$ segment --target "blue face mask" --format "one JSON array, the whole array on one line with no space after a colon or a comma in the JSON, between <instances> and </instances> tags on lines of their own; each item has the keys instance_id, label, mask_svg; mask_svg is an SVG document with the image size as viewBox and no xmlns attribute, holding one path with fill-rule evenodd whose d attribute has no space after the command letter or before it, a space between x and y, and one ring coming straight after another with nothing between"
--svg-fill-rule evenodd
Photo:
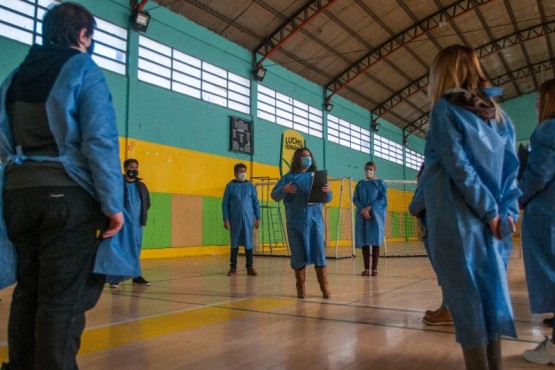
<instances>
[{"instance_id":1,"label":"blue face mask","mask_svg":"<svg viewBox=\"0 0 555 370\"><path fill-rule=\"evenodd\" d=\"M312 158L310 157L302 157L301 164L302 167L306 169L308 169L312 164Z\"/></svg>"}]
</instances>

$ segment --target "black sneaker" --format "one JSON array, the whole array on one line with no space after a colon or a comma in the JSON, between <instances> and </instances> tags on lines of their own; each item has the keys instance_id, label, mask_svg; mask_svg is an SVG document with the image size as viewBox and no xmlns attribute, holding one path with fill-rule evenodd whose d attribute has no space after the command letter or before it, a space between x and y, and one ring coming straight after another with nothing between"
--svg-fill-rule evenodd
<instances>
[{"instance_id":1,"label":"black sneaker","mask_svg":"<svg viewBox=\"0 0 555 370\"><path fill-rule=\"evenodd\" d=\"M555 316L553 317L544 319L543 321L543 325L549 327L553 327L553 324Z\"/></svg>"},{"instance_id":2,"label":"black sneaker","mask_svg":"<svg viewBox=\"0 0 555 370\"><path fill-rule=\"evenodd\" d=\"M132 283L133 285L144 286L150 286L151 284L150 282L145 279L141 276L137 277L132 279Z\"/></svg>"}]
</instances>

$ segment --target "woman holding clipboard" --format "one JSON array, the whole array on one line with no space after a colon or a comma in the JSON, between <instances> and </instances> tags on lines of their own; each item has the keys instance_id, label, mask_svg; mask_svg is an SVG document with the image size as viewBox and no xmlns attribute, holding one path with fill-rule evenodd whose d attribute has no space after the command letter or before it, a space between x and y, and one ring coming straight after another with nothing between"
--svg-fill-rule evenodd
<instances>
[{"instance_id":1,"label":"woman holding clipboard","mask_svg":"<svg viewBox=\"0 0 555 370\"><path fill-rule=\"evenodd\" d=\"M323 203L310 203L311 193L320 193L312 191L313 183L318 187L314 181L314 173L316 169L316 164L309 149L305 148L300 148L295 151L292 159L290 172L283 176L274 187L271 196L276 202L283 201L285 207L287 231L291 254L291 266L295 272L297 292L297 298L305 298L305 279L306 267L314 264L323 298L330 298L327 276L327 265L324 248L324 222L322 212ZM322 200L326 203L332 200L332 194L327 182L320 188L324 196Z\"/></svg>"}]
</instances>

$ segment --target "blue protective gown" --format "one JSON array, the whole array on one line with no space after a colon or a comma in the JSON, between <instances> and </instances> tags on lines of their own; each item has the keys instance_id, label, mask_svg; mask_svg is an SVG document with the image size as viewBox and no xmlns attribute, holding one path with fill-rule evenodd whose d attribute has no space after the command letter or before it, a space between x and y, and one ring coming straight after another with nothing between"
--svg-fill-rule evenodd
<instances>
[{"instance_id":1,"label":"blue protective gown","mask_svg":"<svg viewBox=\"0 0 555 370\"><path fill-rule=\"evenodd\" d=\"M247 249L253 249L253 235L252 230L255 220L260 220L260 210L256 187L250 182L233 180L226 185L222 205L223 221L230 221L231 248L237 248L242 245Z\"/></svg>"},{"instance_id":2,"label":"blue protective gown","mask_svg":"<svg viewBox=\"0 0 555 370\"><path fill-rule=\"evenodd\" d=\"M55 158L28 158L23 155L17 155L11 135L7 110L5 109L6 95L15 71L6 78L1 87L0 116L0 158L3 162L0 166L0 192L4 187L3 173L6 163L16 162L24 160L52 160L61 162L69 176L99 201L102 211L106 214L115 214L123 211L123 186L121 179L118 138L115 114L107 84L101 71L88 54L82 53L71 58L64 64L51 90L45 105L50 129L56 141L60 155ZM4 258L10 254L4 254L11 244L7 238L3 213L0 208L0 268L10 262ZM0 285L5 285L8 281L3 281ZM58 107L65 107L61 111Z\"/></svg>"},{"instance_id":3,"label":"blue protective gown","mask_svg":"<svg viewBox=\"0 0 555 370\"><path fill-rule=\"evenodd\" d=\"M308 200L312 184L313 172L307 172L305 173L289 173L283 176L274 187L271 194L272 198L277 202L283 200L286 216L287 235L291 252L291 265L293 269L299 269L313 264L319 267L327 266L324 247L324 240L325 226L322 213L323 204L319 203L308 204ZM285 193L282 188L290 182L297 187L296 193ZM326 203L332 200L331 190L327 195Z\"/></svg>"},{"instance_id":4,"label":"blue protective gown","mask_svg":"<svg viewBox=\"0 0 555 370\"><path fill-rule=\"evenodd\" d=\"M504 116L506 122L485 121L473 113L442 98L436 104L431 113L425 149L425 168L421 178L426 212L427 233L431 256L443 293L444 298L454 320L456 339L464 348L479 348L503 335L516 336L506 274L506 266L512 245L512 235L504 235L502 242L494 238L486 223L499 214L506 225L508 214L516 220L518 216L517 198L520 194L515 181L519 163L515 151L513 127L508 117Z\"/></svg>"},{"instance_id":5,"label":"blue protective gown","mask_svg":"<svg viewBox=\"0 0 555 370\"><path fill-rule=\"evenodd\" d=\"M377 179L375 180L362 180L357 183L353 198L353 202L357 209L355 231L355 245L357 249L363 246L382 246L384 239L385 220L387 204L387 194L385 181ZM359 211L366 206L371 206L371 212L372 218L369 220L365 220Z\"/></svg>"},{"instance_id":6,"label":"blue protective gown","mask_svg":"<svg viewBox=\"0 0 555 370\"><path fill-rule=\"evenodd\" d=\"M532 134L530 142L531 146L526 168L518 185L523 194L520 198L521 203L525 205L522 227L522 244L525 270L529 294L530 305L532 313L540 313L555 312L555 116L539 125Z\"/></svg>"}]
</instances>

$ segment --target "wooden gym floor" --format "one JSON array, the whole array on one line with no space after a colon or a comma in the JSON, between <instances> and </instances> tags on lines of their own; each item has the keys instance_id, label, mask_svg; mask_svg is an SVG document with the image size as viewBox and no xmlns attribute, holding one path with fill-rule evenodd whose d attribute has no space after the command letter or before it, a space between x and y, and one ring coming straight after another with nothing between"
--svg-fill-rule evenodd
<instances>
[{"instance_id":1,"label":"wooden gym floor","mask_svg":"<svg viewBox=\"0 0 555 370\"><path fill-rule=\"evenodd\" d=\"M162 369L401 369L465 369L461 351L454 338L453 327L429 327L421 322L425 309L436 309L442 296L426 257L399 258L381 258L378 277L360 277L362 258L328 260L331 300L322 300L313 268L307 270L307 299L296 299L295 280L287 257L255 257L256 277L247 276L244 266L244 256L239 256L240 268L236 277L227 277L228 256L209 256L142 261L143 275L153 283L150 287L136 287L125 281L117 290L106 287L97 307L87 313L87 326L78 358L80 369ZM552 331L541 325L541 320L549 315L530 315L522 260L516 252L511 260L508 274L519 339L504 338L503 345L504 369L535 369L543 367L524 362L521 353L533 347ZM12 288L0 290L0 360L7 361L6 325Z\"/></svg>"}]
</instances>

